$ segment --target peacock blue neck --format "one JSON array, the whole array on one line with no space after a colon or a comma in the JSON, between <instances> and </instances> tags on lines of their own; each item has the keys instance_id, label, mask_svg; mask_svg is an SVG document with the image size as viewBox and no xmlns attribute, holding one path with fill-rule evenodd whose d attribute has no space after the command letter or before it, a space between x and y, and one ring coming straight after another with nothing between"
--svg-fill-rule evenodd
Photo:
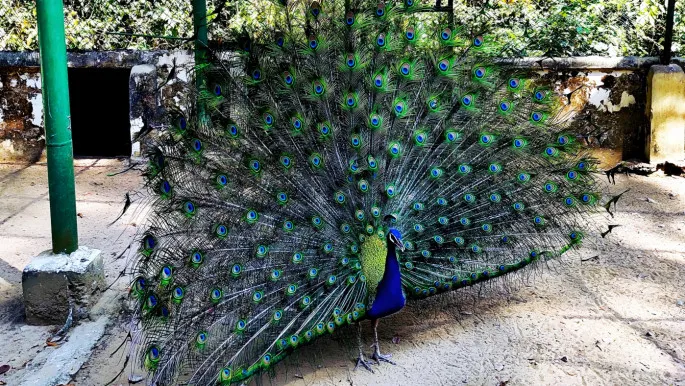
<instances>
[{"instance_id":1,"label":"peacock blue neck","mask_svg":"<svg viewBox=\"0 0 685 386\"><path fill-rule=\"evenodd\" d=\"M385 269L383 278L382 282L385 280L393 280L393 283L396 279L401 288L401 279L400 268L396 252L396 246L392 243L388 243L387 252L385 263Z\"/></svg>"},{"instance_id":2,"label":"peacock blue neck","mask_svg":"<svg viewBox=\"0 0 685 386\"><path fill-rule=\"evenodd\" d=\"M400 268L396 252L396 246L392 243L388 243L383 276L377 287L376 296L371 307L366 316L370 319L378 319L396 313L404 307L406 303L406 299L402 289Z\"/></svg>"}]
</instances>

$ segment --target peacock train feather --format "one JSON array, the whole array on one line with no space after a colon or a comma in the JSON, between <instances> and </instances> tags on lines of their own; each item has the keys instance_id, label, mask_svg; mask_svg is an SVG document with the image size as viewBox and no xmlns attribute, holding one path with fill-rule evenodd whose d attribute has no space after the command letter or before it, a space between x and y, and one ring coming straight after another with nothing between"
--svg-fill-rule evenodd
<instances>
[{"instance_id":1,"label":"peacock train feather","mask_svg":"<svg viewBox=\"0 0 685 386\"><path fill-rule=\"evenodd\" d=\"M138 355L156 384L224 385L241 382L270 367L303 344L364 319L376 320L400 310L407 300L418 299L484 282L560 255L582 243L586 216L599 199L591 174L596 162L585 156L574 134L558 115L563 106L540 76L496 62L504 39L446 25L435 28L420 24L418 1L405 0L403 4L349 0L345 2L274 2L275 21L270 34L243 43L241 52L214 54L210 65L197 70L206 82L199 93L188 89L188 103L169 115L168 126L145 144L149 158L148 185L155 196L149 227L141 239L132 293L139 301L137 317L141 326ZM390 362L375 343L374 359ZM358 364L369 367L361 349Z\"/></svg>"}]
</instances>

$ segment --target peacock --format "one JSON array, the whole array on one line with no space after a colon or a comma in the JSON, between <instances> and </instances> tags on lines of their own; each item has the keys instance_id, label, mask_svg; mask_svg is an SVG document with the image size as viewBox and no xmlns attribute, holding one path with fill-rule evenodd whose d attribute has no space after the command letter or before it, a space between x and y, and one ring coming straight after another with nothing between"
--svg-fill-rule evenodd
<instances>
[{"instance_id":1,"label":"peacock","mask_svg":"<svg viewBox=\"0 0 685 386\"><path fill-rule=\"evenodd\" d=\"M194 69L200 87L188 86L167 109L164 127L146 136L144 147L149 161L145 173L152 200L148 226L141 235L130 292L137 300L135 318L139 326L135 355L150 373L149 384L226 385L248 381L303 345L350 325L356 325L361 336L361 321L370 320L374 330L373 353L365 353L360 339L356 367L373 371L373 366L395 364L381 349L377 331L380 319L401 311L406 303L487 282L561 255L580 246L590 231L588 219L601 197L593 174L598 168L565 118L566 105L545 77L500 59L509 39L464 26L423 22L428 6L415 1L276 1L271 4L274 18L264 31L242 34L237 51L212 53Z\"/></svg>"}]
</instances>

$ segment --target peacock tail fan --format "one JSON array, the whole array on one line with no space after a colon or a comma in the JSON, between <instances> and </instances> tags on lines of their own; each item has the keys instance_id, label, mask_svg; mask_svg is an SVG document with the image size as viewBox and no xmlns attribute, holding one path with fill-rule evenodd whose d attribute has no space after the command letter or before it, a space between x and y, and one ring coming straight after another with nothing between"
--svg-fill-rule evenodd
<instances>
[{"instance_id":1,"label":"peacock tail fan","mask_svg":"<svg viewBox=\"0 0 685 386\"><path fill-rule=\"evenodd\" d=\"M586 218L599 198L591 175L595 166L559 112L565 107L549 85L534 73L498 63L496 59L507 38L471 33L469 28L422 25L418 5L409 0L401 4L349 0L344 5L334 2L272 2L275 23L271 33L244 41L239 52L214 53L212 63L197 70L206 82L199 92L187 89L186 105L168 114L168 125L146 144L149 162L146 173L149 188L155 196L149 227L141 239L132 294L139 299L137 316L141 325L139 359L151 373L151 383L205 385L239 383L268 368L299 346L363 318L382 274L383 265L378 263L389 226L402 232L406 251L399 253L403 288L408 298L420 298L477 284L518 270L538 261L553 258L582 243Z\"/></svg>"}]
</instances>

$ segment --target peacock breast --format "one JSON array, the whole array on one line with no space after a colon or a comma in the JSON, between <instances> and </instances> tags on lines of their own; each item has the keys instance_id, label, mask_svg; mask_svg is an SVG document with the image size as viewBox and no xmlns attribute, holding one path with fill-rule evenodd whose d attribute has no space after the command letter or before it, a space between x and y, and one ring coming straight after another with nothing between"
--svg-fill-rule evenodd
<instances>
[{"instance_id":1,"label":"peacock breast","mask_svg":"<svg viewBox=\"0 0 685 386\"><path fill-rule=\"evenodd\" d=\"M384 276L386 259L388 250L385 239L376 234L374 234L365 240L360 249L360 260L362 267L362 272L365 276L368 290L370 296L375 296L379 284Z\"/></svg>"}]
</instances>

